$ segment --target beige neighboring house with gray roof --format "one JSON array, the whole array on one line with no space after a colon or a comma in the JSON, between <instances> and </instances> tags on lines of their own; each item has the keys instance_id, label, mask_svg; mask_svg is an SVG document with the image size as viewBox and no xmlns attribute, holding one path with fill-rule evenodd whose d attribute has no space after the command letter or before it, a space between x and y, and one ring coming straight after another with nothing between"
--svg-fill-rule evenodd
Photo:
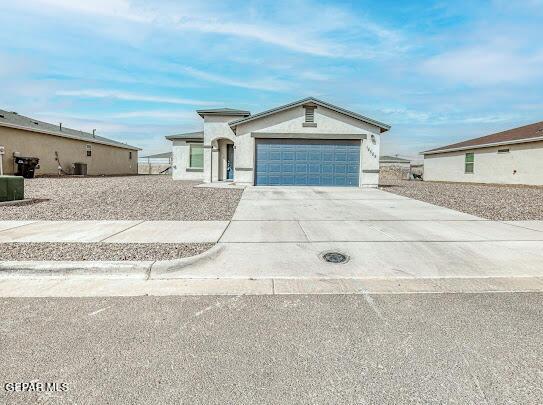
<instances>
[{"instance_id":1,"label":"beige neighboring house with gray roof","mask_svg":"<svg viewBox=\"0 0 543 405\"><path fill-rule=\"evenodd\" d=\"M173 178L179 180L194 180L209 183L225 181L244 185L283 186L319 186L376 187L379 180L379 154L381 134L389 130L391 126L315 98L309 97L253 115L248 111L225 108L196 111L203 120L203 131L166 136L172 143L173 164L172 169Z\"/></svg>"},{"instance_id":2,"label":"beige neighboring house with gray roof","mask_svg":"<svg viewBox=\"0 0 543 405\"><path fill-rule=\"evenodd\" d=\"M59 164L64 174L73 174L74 164L79 162L87 166L87 175L117 175L138 174L138 154L139 148L93 134L68 128L58 125L48 123L20 115L14 112L0 110L0 146L4 146L3 164L4 174L16 174L15 157L32 157L39 158L39 169L34 173L38 176L58 174Z\"/></svg>"},{"instance_id":3,"label":"beige neighboring house with gray roof","mask_svg":"<svg viewBox=\"0 0 543 405\"><path fill-rule=\"evenodd\" d=\"M532 124L472 139L422 152L424 156L424 180L433 181L509 184L543 185L543 121Z\"/></svg>"}]
</instances>

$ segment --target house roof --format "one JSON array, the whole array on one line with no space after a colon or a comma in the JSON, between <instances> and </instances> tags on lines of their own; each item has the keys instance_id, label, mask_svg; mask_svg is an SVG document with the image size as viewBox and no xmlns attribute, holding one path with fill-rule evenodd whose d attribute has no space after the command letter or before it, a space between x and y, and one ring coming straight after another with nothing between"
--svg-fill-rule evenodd
<instances>
[{"instance_id":1,"label":"house roof","mask_svg":"<svg viewBox=\"0 0 543 405\"><path fill-rule=\"evenodd\" d=\"M206 115L233 116L240 116L245 117L250 115L250 112L245 110L241 110L228 108L219 108L217 109L207 109L199 110L195 111L203 118L205 114Z\"/></svg>"},{"instance_id":2,"label":"house roof","mask_svg":"<svg viewBox=\"0 0 543 405\"><path fill-rule=\"evenodd\" d=\"M342 108L312 97L309 97L287 104L249 116L230 122L229 125L233 128L238 125L258 119L280 112L299 106L310 103L327 108L355 119L374 125L380 128L382 133L390 129L389 125L380 122L351 111Z\"/></svg>"},{"instance_id":3,"label":"house roof","mask_svg":"<svg viewBox=\"0 0 543 405\"><path fill-rule=\"evenodd\" d=\"M171 158L172 156L172 152L164 152L166 153L161 153L144 156L141 157L141 159L152 159L167 158Z\"/></svg>"},{"instance_id":4,"label":"house roof","mask_svg":"<svg viewBox=\"0 0 543 405\"><path fill-rule=\"evenodd\" d=\"M0 109L0 126L24 130L72 139L80 140L91 143L95 143L133 150L141 150L141 149L127 144L89 133L65 127L63 126L61 130L59 125L48 123L21 115L17 113Z\"/></svg>"},{"instance_id":5,"label":"house roof","mask_svg":"<svg viewBox=\"0 0 543 405\"><path fill-rule=\"evenodd\" d=\"M422 154L431 154L451 151L480 148L515 143L522 143L543 140L543 121L532 124L480 137L429 150L422 152Z\"/></svg>"},{"instance_id":6,"label":"house roof","mask_svg":"<svg viewBox=\"0 0 543 405\"><path fill-rule=\"evenodd\" d=\"M402 158L395 156L388 156L384 155L386 156L381 156L379 160L381 164L382 163L410 163L411 161L407 159Z\"/></svg>"},{"instance_id":7,"label":"house roof","mask_svg":"<svg viewBox=\"0 0 543 405\"><path fill-rule=\"evenodd\" d=\"M194 132L177 134L166 136L165 138L169 140L184 139L203 139L204 135L203 131L197 131L199 132Z\"/></svg>"}]
</instances>

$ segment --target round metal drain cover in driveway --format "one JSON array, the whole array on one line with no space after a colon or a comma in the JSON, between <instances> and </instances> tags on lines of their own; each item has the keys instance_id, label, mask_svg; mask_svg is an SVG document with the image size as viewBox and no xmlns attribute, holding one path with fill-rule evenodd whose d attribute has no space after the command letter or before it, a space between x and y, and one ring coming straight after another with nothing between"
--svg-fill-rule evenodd
<instances>
[{"instance_id":1,"label":"round metal drain cover in driveway","mask_svg":"<svg viewBox=\"0 0 543 405\"><path fill-rule=\"evenodd\" d=\"M323 254L322 255L323 260L327 262L336 264L345 263L348 261L348 256L342 253L338 252L327 252Z\"/></svg>"}]
</instances>

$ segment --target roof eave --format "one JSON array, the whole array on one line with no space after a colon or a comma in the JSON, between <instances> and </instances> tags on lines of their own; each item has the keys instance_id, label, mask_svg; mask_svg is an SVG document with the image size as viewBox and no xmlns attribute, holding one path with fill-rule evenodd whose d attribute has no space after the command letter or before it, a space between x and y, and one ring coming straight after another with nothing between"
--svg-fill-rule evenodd
<instances>
[{"instance_id":1,"label":"roof eave","mask_svg":"<svg viewBox=\"0 0 543 405\"><path fill-rule=\"evenodd\" d=\"M24 130L37 133L42 133L48 135L56 136L69 139L78 140L84 142L101 144L120 148L139 151L143 149L131 145L104 141L96 139L90 139L68 134L45 130L40 128L33 128L14 124L8 123L0 122L0 126L21 130Z\"/></svg>"},{"instance_id":2,"label":"roof eave","mask_svg":"<svg viewBox=\"0 0 543 405\"><path fill-rule=\"evenodd\" d=\"M421 155L437 154L458 151L474 149L479 149L498 146L507 145L527 143L541 141L543 141L543 136L540 137L524 138L516 140L507 141L490 143L484 144L467 146L454 148L431 150L420 152Z\"/></svg>"},{"instance_id":3,"label":"roof eave","mask_svg":"<svg viewBox=\"0 0 543 405\"><path fill-rule=\"evenodd\" d=\"M165 136L166 139L171 141L176 140L198 139L202 139L205 137L203 136L203 132L195 132L193 133L177 134Z\"/></svg>"},{"instance_id":4,"label":"roof eave","mask_svg":"<svg viewBox=\"0 0 543 405\"><path fill-rule=\"evenodd\" d=\"M250 116L250 112L248 111L235 111L231 112L225 111L216 111L200 110L196 110L196 112L200 117L204 118L205 115L222 116L244 117L246 117Z\"/></svg>"},{"instance_id":5,"label":"roof eave","mask_svg":"<svg viewBox=\"0 0 543 405\"><path fill-rule=\"evenodd\" d=\"M351 117L378 127L381 129L381 133L388 131L391 127L391 126L353 112L336 106L312 97L308 97L297 101L252 115L248 117L232 121L228 124L231 128L235 128L237 125L255 120L299 106L311 102L337 112Z\"/></svg>"}]
</instances>

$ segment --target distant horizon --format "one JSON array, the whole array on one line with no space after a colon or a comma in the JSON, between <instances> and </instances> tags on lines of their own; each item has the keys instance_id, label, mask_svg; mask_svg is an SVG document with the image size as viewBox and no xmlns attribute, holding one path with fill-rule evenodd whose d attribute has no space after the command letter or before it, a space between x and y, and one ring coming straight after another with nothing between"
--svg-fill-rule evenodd
<instances>
[{"instance_id":1,"label":"distant horizon","mask_svg":"<svg viewBox=\"0 0 543 405\"><path fill-rule=\"evenodd\" d=\"M282 1L250 3L235 1L190 2L130 0L98 0L91 3L62 0L28 0L23 3L0 3L1 32L0 73L4 79L0 108L53 124L61 122L67 127L85 131L142 148L141 156L170 151L171 145L163 136L203 129L196 109L225 107L248 110L254 114L310 95L393 126L382 138L382 155L421 159L420 151L543 121L543 45L539 39L543 22L543 0L527 0L520 4L499 0L475 2L458 1L453 4L421 0L400 4L396 2Z\"/></svg>"}]
</instances>

